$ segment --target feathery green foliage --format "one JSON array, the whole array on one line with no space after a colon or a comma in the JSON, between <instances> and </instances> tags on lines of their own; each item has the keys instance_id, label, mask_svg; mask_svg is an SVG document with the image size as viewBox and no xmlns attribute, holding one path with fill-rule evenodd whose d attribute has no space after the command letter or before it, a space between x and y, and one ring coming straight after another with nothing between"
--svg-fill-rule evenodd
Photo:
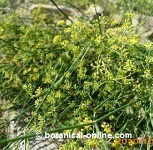
<instances>
[{"instance_id":1,"label":"feathery green foliage","mask_svg":"<svg viewBox=\"0 0 153 150\"><path fill-rule=\"evenodd\" d=\"M21 116L23 124L28 131L40 132L49 131L52 129L70 127L77 124L88 124L88 126L81 126L73 129L73 132L78 132L89 133L96 132L94 121L98 120L97 124L98 130L114 134L120 132L132 133L134 136L151 135L152 123L152 119L150 116L150 112L152 104L153 66L153 42L142 44L138 36L134 34L133 28L131 24L131 14L127 14L121 26L116 26L116 22L106 17L101 17L99 22L95 20L91 22L77 21L72 24L68 25L63 21L60 21L56 24L46 24L42 21L28 25L23 24L18 16L11 16L6 18L0 22L0 83L0 92L2 97L10 101L10 102L19 113L24 112ZM108 114L114 110L119 110L114 112L102 121L99 118ZM134 103L133 105L129 105L123 109L118 109L130 103ZM90 141L87 145L91 147L96 145ZM103 127L104 122L108 124L107 128ZM77 143L71 143L77 146Z\"/></svg>"}]
</instances>

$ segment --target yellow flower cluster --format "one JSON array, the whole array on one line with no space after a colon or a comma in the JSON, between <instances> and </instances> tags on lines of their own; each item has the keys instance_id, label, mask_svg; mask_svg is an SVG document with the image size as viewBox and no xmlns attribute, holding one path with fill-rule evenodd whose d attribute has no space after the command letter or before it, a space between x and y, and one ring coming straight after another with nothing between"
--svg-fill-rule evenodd
<instances>
[{"instance_id":1,"label":"yellow flower cluster","mask_svg":"<svg viewBox=\"0 0 153 150\"><path fill-rule=\"evenodd\" d=\"M91 102L90 100L86 100L86 101L81 103L80 108L82 110L87 110L88 106L92 103Z\"/></svg>"},{"instance_id":2,"label":"yellow flower cluster","mask_svg":"<svg viewBox=\"0 0 153 150\"><path fill-rule=\"evenodd\" d=\"M133 37L129 38L128 43L134 45L132 44L136 44L140 42L140 38L137 36L131 36Z\"/></svg>"},{"instance_id":3,"label":"yellow flower cluster","mask_svg":"<svg viewBox=\"0 0 153 150\"><path fill-rule=\"evenodd\" d=\"M66 24L64 20L59 20L57 23L58 26L61 26Z\"/></svg>"},{"instance_id":4,"label":"yellow flower cluster","mask_svg":"<svg viewBox=\"0 0 153 150\"><path fill-rule=\"evenodd\" d=\"M91 148L95 148L98 147L99 143L100 142L96 139L90 139L86 140L86 143L85 144Z\"/></svg>"},{"instance_id":5,"label":"yellow flower cluster","mask_svg":"<svg viewBox=\"0 0 153 150\"><path fill-rule=\"evenodd\" d=\"M115 45L113 45L110 47L114 50L116 50L120 49L119 45L114 44Z\"/></svg>"},{"instance_id":6,"label":"yellow flower cluster","mask_svg":"<svg viewBox=\"0 0 153 150\"><path fill-rule=\"evenodd\" d=\"M132 61L131 60L127 60L125 63L125 64L123 69L127 71L131 71L131 69L136 69L136 68Z\"/></svg>"},{"instance_id":7,"label":"yellow flower cluster","mask_svg":"<svg viewBox=\"0 0 153 150\"><path fill-rule=\"evenodd\" d=\"M103 35L98 35L94 40L97 45L100 45L102 42L104 38L104 37L101 36Z\"/></svg>"},{"instance_id":8,"label":"yellow flower cluster","mask_svg":"<svg viewBox=\"0 0 153 150\"><path fill-rule=\"evenodd\" d=\"M112 126L109 124L105 122L100 126L103 128L104 132L108 133L112 133Z\"/></svg>"},{"instance_id":9,"label":"yellow flower cluster","mask_svg":"<svg viewBox=\"0 0 153 150\"><path fill-rule=\"evenodd\" d=\"M120 140L119 139L115 139L112 144L112 147L116 148L120 146Z\"/></svg>"},{"instance_id":10,"label":"yellow flower cluster","mask_svg":"<svg viewBox=\"0 0 153 150\"><path fill-rule=\"evenodd\" d=\"M144 46L147 48L152 48L153 43L151 42L147 42L143 44L145 45Z\"/></svg>"},{"instance_id":11,"label":"yellow flower cluster","mask_svg":"<svg viewBox=\"0 0 153 150\"><path fill-rule=\"evenodd\" d=\"M53 39L53 43L55 44L59 44L62 40L62 39L61 35L56 35Z\"/></svg>"}]
</instances>

